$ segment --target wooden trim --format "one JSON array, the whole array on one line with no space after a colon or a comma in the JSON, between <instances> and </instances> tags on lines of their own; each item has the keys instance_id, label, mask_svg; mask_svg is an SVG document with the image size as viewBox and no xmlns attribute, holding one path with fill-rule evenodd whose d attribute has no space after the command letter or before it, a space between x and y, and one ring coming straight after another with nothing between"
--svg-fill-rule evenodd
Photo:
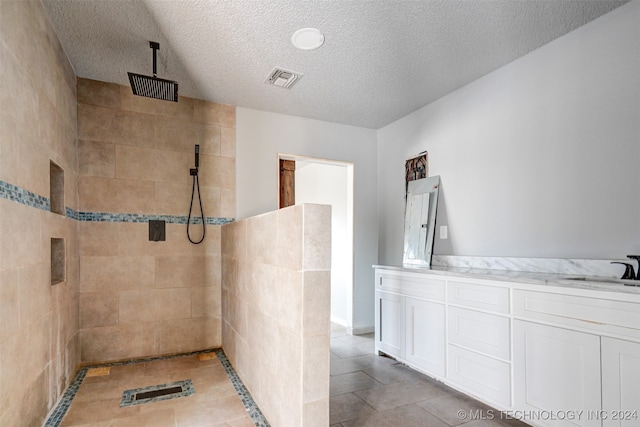
<instances>
[{"instance_id":1,"label":"wooden trim","mask_svg":"<svg viewBox=\"0 0 640 427\"><path fill-rule=\"evenodd\" d=\"M279 159L279 180L280 184L279 201L279 207L282 208L295 205L295 161L293 160Z\"/></svg>"}]
</instances>

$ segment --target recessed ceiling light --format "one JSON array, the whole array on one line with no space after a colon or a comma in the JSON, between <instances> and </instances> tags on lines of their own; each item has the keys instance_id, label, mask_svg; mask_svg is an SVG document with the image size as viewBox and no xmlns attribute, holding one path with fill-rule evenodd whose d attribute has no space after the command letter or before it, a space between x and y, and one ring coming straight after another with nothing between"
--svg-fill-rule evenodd
<instances>
[{"instance_id":1,"label":"recessed ceiling light","mask_svg":"<svg viewBox=\"0 0 640 427\"><path fill-rule=\"evenodd\" d=\"M325 38L323 34L317 29L313 28L304 28L297 31L292 35L291 39L293 45L299 49L304 50L313 50L318 48L323 45Z\"/></svg>"}]
</instances>

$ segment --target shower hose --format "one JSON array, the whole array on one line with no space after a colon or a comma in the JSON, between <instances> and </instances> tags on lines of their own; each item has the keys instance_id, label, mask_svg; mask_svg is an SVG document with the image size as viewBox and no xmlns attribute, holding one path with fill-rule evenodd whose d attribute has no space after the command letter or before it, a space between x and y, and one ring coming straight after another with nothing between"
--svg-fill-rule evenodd
<instances>
[{"instance_id":1,"label":"shower hose","mask_svg":"<svg viewBox=\"0 0 640 427\"><path fill-rule=\"evenodd\" d=\"M187 236L190 242L194 244L198 244L202 243L205 238L206 229L205 225L205 219L202 204L202 200L200 190L198 174L199 160L199 145L195 145L195 168L190 169L190 173L192 177L192 188L191 199L187 223ZM202 226L202 237L196 241L191 238L189 230L191 223L191 219L194 200L196 190L197 188L197 195L199 203L201 215L200 215Z\"/></svg>"}]
</instances>

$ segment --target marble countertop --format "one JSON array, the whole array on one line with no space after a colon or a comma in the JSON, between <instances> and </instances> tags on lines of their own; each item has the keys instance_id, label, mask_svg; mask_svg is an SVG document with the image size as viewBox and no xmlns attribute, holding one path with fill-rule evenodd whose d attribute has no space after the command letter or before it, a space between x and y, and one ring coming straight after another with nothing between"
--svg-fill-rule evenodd
<instances>
[{"instance_id":1,"label":"marble countertop","mask_svg":"<svg viewBox=\"0 0 640 427\"><path fill-rule=\"evenodd\" d=\"M374 265L373 268L382 268L400 271L412 272L483 279L557 287L563 287L575 289L595 290L640 295L640 286L627 286L625 283L640 285L640 281L622 280L607 277L587 276L576 274L562 274L527 272L506 270L499 270L472 268L433 266L429 268L394 266L380 265ZM584 278L584 280L571 280L571 278Z\"/></svg>"}]
</instances>

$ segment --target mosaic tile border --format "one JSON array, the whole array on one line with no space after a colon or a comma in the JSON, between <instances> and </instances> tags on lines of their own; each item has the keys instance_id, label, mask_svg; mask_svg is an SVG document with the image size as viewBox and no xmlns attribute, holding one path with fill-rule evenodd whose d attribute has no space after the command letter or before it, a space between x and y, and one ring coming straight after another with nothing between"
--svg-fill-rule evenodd
<instances>
[{"instance_id":1,"label":"mosaic tile border","mask_svg":"<svg viewBox=\"0 0 640 427\"><path fill-rule=\"evenodd\" d=\"M74 379L65 391L62 397L46 421L43 427L58 427L66 414L84 379L89 368L83 367L77 372Z\"/></svg>"},{"instance_id":2,"label":"mosaic tile border","mask_svg":"<svg viewBox=\"0 0 640 427\"><path fill-rule=\"evenodd\" d=\"M50 199L42 196L4 181L0 181L0 197L6 199L20 203L24 205L47 211L50 211Z\"/></svg>"},{"instance_id":3,"label":"mosaic tile border","mask_svg":"<svg viewBox=\"0 0 640 427\"><path fill-rule=\"evenodd\" d=\"M215 353L219 360L242 402L246 410L256 427L270 427L268 422L260 410L250 394L233 368L222 349L218 349L212 350L204 350L166 356L156 356L140 359L91 365L80 367L74 379L68 387L54 409L52 410L43 427L59 427L79 389L86 376L88 370L92 368L120 366L124 365L162 360L195 355Z\"/></svg>"},{"instance_id":4,"label":"mosaic tile border","mask_svg":"<svg viewBox=\"0 0 640 427\"><path fill-rule=\"evenodd\" d=\"M95 212L87 212L77 211L69 207L65 207L65 216L73 220L91 222L116 222L139 223L146 223L152 220L163 220L171 224L187 224L188 220L188 216L145 214L113 213ZM50 199L4 181L0 180L0 197L9 200L31 207L46 211L50 211ZM205 224L210 225L223 225L234 221L234 218L214 217L205 217ZM193 224L202 224L202 217L192 217L190 223Z\"/></svg>"},{"instance_id":5,"label":"mosaic tile border","mask_svg":"<svg viewBox=\"0 0 640 427\"><path fill-rule=\"evenodd\" d=\"M176 398L185 397L193 395L195 392L191 379L187 379L170 383L163 384L127 390L124 391L120 404L120 408L150 403L173 399ZM151 398L142 399L136 400L136 394L140 393L151 392L167 388L171 388L173 387L181 387L182 392L163 395Z\"/></svg>"},{"instance_id":6,"label":"mosaic tile border","mask_svg":"<svg viewBox=\"0 0 640 427\"><path fill-rule=\"evenodd\" d=\"M242 382L230 363L222 349L216 349L215 351L231 382L232 383L246 410L256 427L271 427L262 413L251 395Z\"/></svg>"}]
</instances>

